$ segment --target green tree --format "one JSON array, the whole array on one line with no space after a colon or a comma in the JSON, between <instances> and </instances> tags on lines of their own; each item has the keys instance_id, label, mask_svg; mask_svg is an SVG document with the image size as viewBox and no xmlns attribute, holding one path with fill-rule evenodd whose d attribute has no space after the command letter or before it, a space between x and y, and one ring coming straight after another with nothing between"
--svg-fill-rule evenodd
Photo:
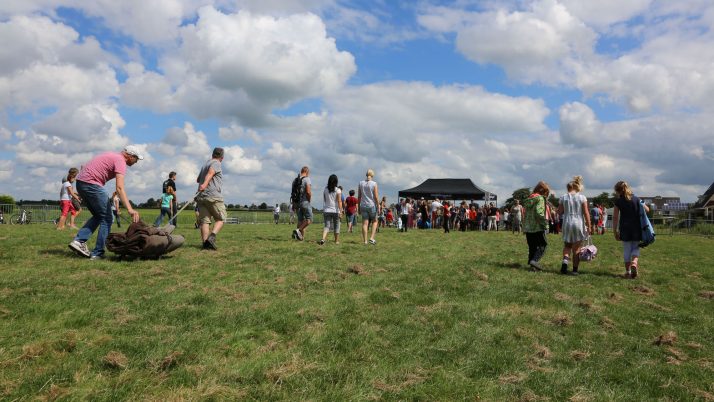
<instances>
[{"instance_id":1,"label":"green tree","mask_svg":"<svg viewBox=\"0 0 714 402\"><path fill-rule=\"evenodd\" d=\"M510 209L513 204L515 200L519 200L522 205L524 201L531 193L531 192L530 188L521 188L516 190L512 193L512 197L507 199L505 205L506 207Z\"/></svg>"},{"instance_id":2,"label":"green tree","mask_svg":"<svg viewBox=\"0 0 714 402\"><path fill-rule=\"evenodd\" d=\"M614 195L611 195L606 192L603 192L597 196L593 197L590 201L597 205L601 204L607 208L609 208L613 207L614 203Z\"/></svg>"},{"instance_id":3,"label":"green tree","mask_svg":"<svg viewBox=\"0 0 714 402\"><path fill-rule=\"evenodd\" d=\"M1 196L0 194L0 204L9 204L14 205L15 203L15 201L13 197L9 195L2 194Z\"/></svg>"},{"instance_id":4,"label":"green tree","mask_svg":"<svg viewBox=\"0 0 714 402\"><path fill-rule=\"evenodd\" d=\"M268 205L264 202L262 202L259 206L258 208L261 210L265 210L268 209Z\"/></svg>"}]
</instances>

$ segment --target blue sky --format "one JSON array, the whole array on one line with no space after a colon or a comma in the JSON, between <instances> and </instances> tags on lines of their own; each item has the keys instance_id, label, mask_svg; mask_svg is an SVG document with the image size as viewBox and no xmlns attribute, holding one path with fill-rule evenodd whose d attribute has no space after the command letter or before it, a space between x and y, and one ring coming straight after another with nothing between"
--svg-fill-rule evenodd
<instances>
[{"instance_id":1,"label":"blue sky","mask_svg":"<svg viewBox=\"0 0 714 402\"><path fill-rule=\"evenodd\" d=\"M714 155L714 122L710 97L714 90L711 66L714 61L714 6L707 1L605 0L419 1L415 2L312 0L168 0L163 2L115 1L29 0L0 3L0 42L8 44L0 54L0 192L26 199L55 198L62 174L98 153L137 143L148 156L128 173L128 194L139 202L156 195L167 172L179 171L179 192L192 193L196 174L214 146L226 147L226 199L232 203L282 202L288 198L291 179L302 165L309 165L318 187L334 172L346 188L353 188L368 168L375 169L382 193L395 201L397 191L432 177L467 177L505 200L515 190L545 179L561 194L572 175L584 175L587 196L610 190L617 180L628 180L639 195L680 195L684 201L693 201L711 184Z\"/></svg>"}]
</instances>

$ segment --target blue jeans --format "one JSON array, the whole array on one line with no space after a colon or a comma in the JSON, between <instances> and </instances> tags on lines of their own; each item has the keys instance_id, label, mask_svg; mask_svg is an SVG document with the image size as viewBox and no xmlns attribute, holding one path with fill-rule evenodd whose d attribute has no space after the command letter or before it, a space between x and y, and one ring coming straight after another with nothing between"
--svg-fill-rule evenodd
<instances>
[{"instance_id":1,"label":"blue jeans","mask_svg":"<svg viewBox=\"0 0 714 402\"><path fill-rule=\"evenodd\" d=\"M77 180L77 189L80 196L92 215L79 231L75 239L82 243L87 242L95 230L99 227L95 248L92 250L91 255L103 255L105 243L113 222L113 216L111 208L112 203L108 194L102 186L87 183Z\"/></svg>"},{"instance_id":2,"label":"blue jeans","mask_svg":"<svg viewBox=\"0 0 714 402\"><path fill-rule=\"evenodd\" d=\"M163 223L163 219L164 215L171 217L171 214L170 207L161 207L161 211L159 216L156 220L154 224L155 226L159 227Z\"/></svg>"}]
</instances>

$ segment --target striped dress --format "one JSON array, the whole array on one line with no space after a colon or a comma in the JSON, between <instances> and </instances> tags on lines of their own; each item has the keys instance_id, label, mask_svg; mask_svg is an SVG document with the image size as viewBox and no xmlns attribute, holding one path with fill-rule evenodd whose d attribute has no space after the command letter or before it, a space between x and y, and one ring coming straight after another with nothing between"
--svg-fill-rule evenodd
<instances>
[{"instance_id":1,"label":"striped dress","mask_svg":"<svg viewBox=\"0 0 714 402\"><path fill-rule=\"evenodd\" d=\"M569 193L562 196L559 203L564 207L562 229L563 239L565 243L570 243L579 242L587 239L586 226L582 208L583 203L587 203L586 197L579 193Z\"/></svg>"}]
</instances>

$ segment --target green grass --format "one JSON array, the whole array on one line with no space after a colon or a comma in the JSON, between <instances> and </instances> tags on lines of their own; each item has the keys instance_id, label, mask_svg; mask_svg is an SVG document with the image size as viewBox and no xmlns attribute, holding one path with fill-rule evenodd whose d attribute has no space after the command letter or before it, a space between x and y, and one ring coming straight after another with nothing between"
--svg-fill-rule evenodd
<instances>
[{"instance_id":1,"label":"green grass","mask_svg":"<svg viewBox=\"0 0 714 402\"><path fill-rule=\"evenodd\" d=\"M583 265L580 277L558 276L561 239L550 235L545 273L528 273L523 263L527 252L524 237L507 233L444 233L437 231L398 233L389 228L378 235L378 246L363 246L357 234L343 234L342 244L315 245L320 226L309 227L310 243L290 241L288 225L227 225L218 237L219 252L200 251L197 231L185 225L177 230L187 236L187 245L159 261L90 261L73 256L67 247L73 233L54 231L50 225L0 226L0 400L56 399L77 400L370 400L622 400L711 400L714 396L714 261L711 239L692 236L660 236L651 248L643 250L641 280L621 280L621 250L610 234L595 239L600 252L596 261Z\"/></svg>"}]
</instances>

